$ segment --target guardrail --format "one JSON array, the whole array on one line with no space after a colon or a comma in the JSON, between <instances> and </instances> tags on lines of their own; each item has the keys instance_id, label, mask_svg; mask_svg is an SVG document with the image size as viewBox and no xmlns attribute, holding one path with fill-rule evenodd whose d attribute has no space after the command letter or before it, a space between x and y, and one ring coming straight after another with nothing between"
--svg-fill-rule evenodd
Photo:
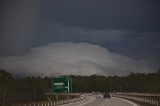
<instances>
[{"instance_id":1,"label":"guardrail","mask_svg":"<svg viewBox=\"0 0 160 106\"><path fill-rule=\"evenodd\" d=\"M83 95L81 95L77 98L68 99L62 100L57 100L59 101L54 100L44 101L38 102L24 103L15 103L10 106L56 106L70 103L78 101L83 99L86 97Z\"/></svg>"},{"instance_id":2,"label":"guardrail","mask_svg":"<svg viewBox=\"0 0 160 106\"><path fill-rule=\"evenodd\" d=\"M113 93L112 96L118 97L126 99L133 100L145 103L150 104L156 106L160 106L160 95L158 94L151 94L145 93L147 94L137 93L126 93L122 92L124 93Z\"/></svg>"}]
</instances>

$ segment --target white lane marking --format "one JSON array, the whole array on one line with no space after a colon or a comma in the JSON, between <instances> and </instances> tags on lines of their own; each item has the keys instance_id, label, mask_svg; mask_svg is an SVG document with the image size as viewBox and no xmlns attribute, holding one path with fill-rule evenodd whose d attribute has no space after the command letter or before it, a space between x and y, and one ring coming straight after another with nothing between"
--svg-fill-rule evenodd
<instances>
[{"instance_id":1,"label":"white lane marking","mask_svg":"<svg viewBox=\"0 0 160 106\"><path fill-rule=\"evenodd\" d=\"M83 103L84 104L76 105L78 106L82 106L91 102L95 100L97 98L94 97L91 101Z\"/></svg>"},{"instance_id":2,"label":"white lane marking","mask_svg":"<svg viewBox=\"0 0 160 106\"><path fill-rule=\"evenodd\" d=\"M114 97L112 98L117 98L127 102L133 105L134 106L139 106L137 104L128 100L122 98Z\"/></svg>"},{"instance_id":3,"label":"white lane marking","mask_svg":"<svg viewBox=\"0 0 160 106\"><path fill-rule=\"evenodd\" d=\"M91 101L83 103L84 104L76 105L77 106L81 106L91 102L95 100L95 96L92 100L91 98ZM71 102L73 103L64 104L61 106L65 106L70 105L75 103L77 102ZM86 96L86 98L87 98L87 97Z\"/></svg>"},{"instance_id":4,"label":"white lane marking","mask_svg":"<svg viewBox=\"0 0 160 106\"><path fill-rule=\"evenodd\" d=\"M76 102L72 102L70 103L64 104L61 106L65 106L70 105L76 103ZM77 102L82 101L80 100L78 101ZM85 98L86 98L86 97L85 96Z\"/></svg>"}]
</instances>

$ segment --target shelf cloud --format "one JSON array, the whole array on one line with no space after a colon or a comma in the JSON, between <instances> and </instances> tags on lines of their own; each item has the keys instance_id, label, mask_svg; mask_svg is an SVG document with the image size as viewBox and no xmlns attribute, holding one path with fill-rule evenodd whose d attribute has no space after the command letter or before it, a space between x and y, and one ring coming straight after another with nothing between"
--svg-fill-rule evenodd
<instances>
[{"instance_id":1,"label":"shelf cloud","mask_svg":"<svg viewBox=\"0 0 160 106\"><path fill-rule=\"evenodd\" d=\"M0 57L0 61L1 67L7 70L11 73L15 75L20 75L27 76L31 75L42 76L49 76L68 75L72 74L77 75L90 75L94 74L103 75L109 76L107 75L126 75L130 73L130 72L139 73L147 73L153 71L156 67L152 65L147 61L143 60L136 60L129 57L114 53L105 48L98 45L91 44L87 43L80 43L66 42L63 42L59 43L50 43L47 45L30 49L30 52L29 52L24 55L18 56Z\"/></svg>"}]
</instances>

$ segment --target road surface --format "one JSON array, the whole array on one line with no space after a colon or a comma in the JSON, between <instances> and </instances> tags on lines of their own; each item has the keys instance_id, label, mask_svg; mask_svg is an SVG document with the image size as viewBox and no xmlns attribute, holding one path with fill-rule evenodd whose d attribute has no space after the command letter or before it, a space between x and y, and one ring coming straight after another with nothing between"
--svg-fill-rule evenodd
<instances>
[{"instance_id":1,"label":"road surface","mask_svg":"<svg viewBox=\"0 0 160 106\"><path fill-rule=\"evenodd\" d=\"M77 102L63 105L61 106L139 106L134 103L124 99L114 97L110 97L112 98L110 99L97 98L94 96L87 96L85 99Z\"/></svg>"}]
</instances>

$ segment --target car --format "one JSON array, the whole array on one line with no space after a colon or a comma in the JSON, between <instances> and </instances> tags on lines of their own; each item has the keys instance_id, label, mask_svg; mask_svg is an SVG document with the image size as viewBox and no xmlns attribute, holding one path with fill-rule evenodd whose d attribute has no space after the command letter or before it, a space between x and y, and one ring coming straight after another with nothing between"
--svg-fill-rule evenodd
<instances>
[{"instance_id":1,"label":"car","mask_svg":"<svg viewBox=\"0 0 160 106\"><path fill-rule=\"evenodd\" d=\"M109 100L110 98L110 94L107 92L105 92L103 96L104 99L108 98Z\"/></svg>"},{"instance_id":2,"label":"car","mask_svg":"<svg viewBox=\"0 0 160 106\"><path fill-rule=\"evenodd\" d=\"M98 98L103 98L103 95L102 94L98 92L95 97Z\"/></svg>"},{"instance_id":3,"label":"car","mask_svg":"<svg viewBox=\"0 0 160 106\"><path fill-rule=\"evenodd\" d=\"M92 96L94 94L90 93L89 96Z\"/></svg>"}]
</instances>

